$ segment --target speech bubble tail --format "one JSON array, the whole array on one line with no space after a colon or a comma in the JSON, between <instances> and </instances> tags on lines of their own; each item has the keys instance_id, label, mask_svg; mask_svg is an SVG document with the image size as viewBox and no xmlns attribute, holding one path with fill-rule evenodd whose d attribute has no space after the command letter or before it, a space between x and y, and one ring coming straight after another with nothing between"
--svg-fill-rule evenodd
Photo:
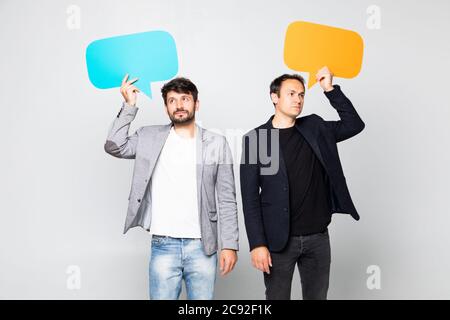
<instances>
[{"instance_id":1,"label":"speech bubble tail","mask_svg":"<svg viewBox=\"0 0 450 320\"><path fill-rule=\"evenodd\" d=\"M143 84L145 83L143 80L142 84L138 85L136 82L136 87L143 93L151 99L152 99L152 95L150 83L149 83L146 85Z\"/></svg>"},{"instance_id":2,"label":"speech bubble tail","mask_svg":"<svg viewBox=\"0 0 450 320\"><path fill-rule=\"evenodd\" d=\"M310 89L317 81L315 76L311 73L309 74L308 83L308 89Z\"/></svg>"}]
</instances>

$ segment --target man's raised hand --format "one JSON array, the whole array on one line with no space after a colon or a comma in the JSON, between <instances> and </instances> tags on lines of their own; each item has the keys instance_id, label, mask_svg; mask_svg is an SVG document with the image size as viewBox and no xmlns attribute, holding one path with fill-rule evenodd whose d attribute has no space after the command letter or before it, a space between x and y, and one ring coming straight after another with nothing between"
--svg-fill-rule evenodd
<instances>
[{"instance_id":1,"label":"man's raised hand","mask_svg":"<svg viewBox=\"0 0 450 320\"><path fill-rule=\"evenodd\" d=\"M332 85L333 78L333 74L329 69L327 66L325 66L319 70L316 75L316 79L319 83L323 90L328 92L334 89Z\"/></svg>"},{"instance_id":2,"label":"man's raised hand","mask_svg":"<svg viewBox=\"0 0 450 320\"><path fill-rule=\"evenodd\" d=\"M128 81L129 74L126 74L122 81L120 89L120 91L125 100L126 103L132 106L136 106L137 95L140 91L132 84L134 83L139 79L137 78Z\"/></svg>"}]
</instances>

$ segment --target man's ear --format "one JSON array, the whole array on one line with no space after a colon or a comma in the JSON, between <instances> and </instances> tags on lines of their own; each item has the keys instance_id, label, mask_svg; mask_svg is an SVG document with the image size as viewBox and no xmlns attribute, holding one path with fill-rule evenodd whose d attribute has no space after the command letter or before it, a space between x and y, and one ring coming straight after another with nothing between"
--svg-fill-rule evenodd
<instances>
[{"instance_id":1,"label":"man's ear","mask_svg":"<svg viewBox=\"0 0 450 320\"><path fill-rule=\"evenodd\" d=\"M271 99L274 104L277 104L279 100L279 98L277 94L275 93L271 93Z\"/></svg>"},{"instance_id":2,"label":"man's ear","mask_svg":"<svg viewBox=\"0 0 450 320\"><path fill-rule=\"evenodd\" d=\"M199 102L198 98L195 104L195 111L198 111L200 106L200 100Z\"/></svg>"},{"instance_id":3,"label":"man's ear","mask_svg":"<svg viewBox=\"0 0 450 320\"><path fill-rule=\"evenodd\" d=\"M168 108L166 104L164 105L165 107L165 111L167 115L169 115Z\"/></svg>"}]
</instances>

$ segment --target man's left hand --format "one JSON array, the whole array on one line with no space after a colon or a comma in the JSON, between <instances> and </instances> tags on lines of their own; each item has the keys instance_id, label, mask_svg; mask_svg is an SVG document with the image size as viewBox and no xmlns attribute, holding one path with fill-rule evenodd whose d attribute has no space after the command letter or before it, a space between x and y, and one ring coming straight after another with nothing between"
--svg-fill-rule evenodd
<instances>
[{"instance_id":1,"label":"man's left hand","mask_svg":"<svg viewBox=\"0 0 450 320\"><path fill-rule=\"evenodd\" d=\"M224 276L233 270L234 267L237 261L237 255L235 250L229 249L222 249L220 255L219 266L220 264L221 275Z\"/></svg>"},{"instance_id":2,"label":"man's left hand","mask_svg":"<svg viewBox=\"0 0 450 320\"><path fill-rule=\"evenodd\" d=\"M323 90L327 92L332 90L334 89L332 84L333 76L332 72L329 70L327 66L325 66L319 70L316 75L316 79L319 83Z\"/></svg>"}]
</instances>

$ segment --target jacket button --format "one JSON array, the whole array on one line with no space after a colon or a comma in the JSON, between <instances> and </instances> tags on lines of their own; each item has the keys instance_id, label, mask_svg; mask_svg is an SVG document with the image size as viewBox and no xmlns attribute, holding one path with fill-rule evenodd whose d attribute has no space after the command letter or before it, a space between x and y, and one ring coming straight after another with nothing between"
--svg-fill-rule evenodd
<instances>
[{"instance_id":1,"label":"jacket button","mask_svg":"<svg viewBox=\"0 0 450 320\"><path fill-rule=\"evenodd\" d=\"M141 199L137 199L137 200L140 204L141 200Z\"/></svg>"},{"instance_id":2,"label":"jacket button","mask_svg":"<svg viewBox=\"0 0 450 320\"><path fill-rule=\"evenodd\" d=\"M286 207L282 209L285 211L286 213L288 210Z\"/></svg>"}]
</instances>

